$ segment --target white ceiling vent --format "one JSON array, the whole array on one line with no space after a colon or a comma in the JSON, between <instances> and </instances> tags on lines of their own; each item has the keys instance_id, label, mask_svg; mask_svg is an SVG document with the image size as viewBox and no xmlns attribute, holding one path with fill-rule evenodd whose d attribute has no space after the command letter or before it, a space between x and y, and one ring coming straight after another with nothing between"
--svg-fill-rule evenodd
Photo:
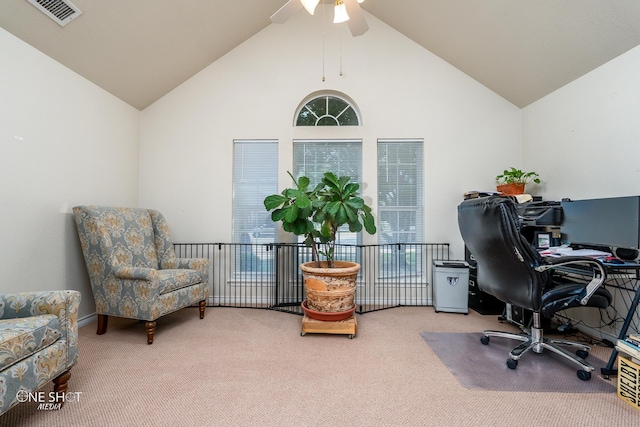
<instances>
[{"instance_id":1,"label":"white ceiling vent","mask_svg":"<svg viewBox=\"0 0 640 427\"><path fill-rule=\"evenodd\" d=\"M27 0L32 4L60 25L64 26L74 19L82 14L80 10L68 0Z\"/></svg>"}]
</instances>

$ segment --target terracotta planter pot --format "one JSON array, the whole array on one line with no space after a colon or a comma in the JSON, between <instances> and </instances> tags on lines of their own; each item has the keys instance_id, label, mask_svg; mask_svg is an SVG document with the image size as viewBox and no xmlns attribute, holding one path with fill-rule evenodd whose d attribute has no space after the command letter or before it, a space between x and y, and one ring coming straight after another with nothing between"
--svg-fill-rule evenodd
<instances>
[{"instance_id":1,"label":"terracotta planter pot","mask_svg":"<svg viewBox=\"0 0 640 427\"><path fill-rule=\"evenodd\" d=\"M497 191L507 195L517 195L524 194L525 184L521 184L511 183L512 184L507 184L497 185Z\"/></svg>"},{"instance_id":2,"label":"terracotta planter pot","mask_svg":"<svg viewBox=\"0 0 640 427\"><path fill-rule=\"evenodd\" d=\"M318 312L332 313L350 311L355 307L356 278L360 267L358 263L339 261L334 262L335 268L328 268L328 263L323 261L318 268L316 262L301 263L300 267L303 273L308 308L313 311Z\"/></svg>"},{"instance_id":3,"label":"terracotta planter pot","mask_svg":"<svg viewBox=\"0 0 640 427\"><path fill-rule=\"evenodd\" d=\"M306 300L302 302L301 306L306 315L311 318L318 320L325 321L340 321L345 320L351 317L355 311L357 306L355 304L352 309L346 311L336 312L321 312L312 310L307 307L307 302Z\"/></svg>"}]
</instances>

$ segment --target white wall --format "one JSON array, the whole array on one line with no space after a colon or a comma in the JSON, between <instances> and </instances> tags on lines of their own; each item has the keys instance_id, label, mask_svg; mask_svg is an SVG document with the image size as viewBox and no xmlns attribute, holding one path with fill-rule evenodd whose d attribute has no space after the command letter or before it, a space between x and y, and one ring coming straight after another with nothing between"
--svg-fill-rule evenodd
<instances>
[{"instance_id":1,"label":"white wall","mask_svg":"<svg viewBox=\"0 0 640 427\"><path fill-rule=\"evenodd\" d=\"M494 190L494 179L506 166L521 166L521 111L513 105L370 15L366 15L371 30L361 37L352 38L345 26L328 25L326 31L325 78L322 83L323 58L321 12L312 17L303 12L281 25L271 25L142 112L141 116L140 205L162 211L171 225L176 242L229 242L231 238L232 207L232 144L234 139L266 138L279 140L280 188L291 185L286 172L292 166L292 139L345 137L362 139L364 195L374 207L376 203L376 142L378 138L425 138L426 242L452 242L453 257L463 258L462 244L457 227L456 207L466 190ZM354 128L293 128L295 109L308 94L322 90L337 90L351 97L361 109L363 126ZM339 76L340 42L342 46L344 76Z\"/></svg>"},{"instance_id":2,"label":"white wall","mask_svg":"<svg viewBox=\"0 0 640 427\"><path fill-rule=\"evenodd\" d=\"M0 165L0 288L2 292L63 289L74 289L82 292L80 317L96 312L71 212L73 206L83 204L123 205L137 206L139 112L5 31L0 29Z\"/></svg>"},{"instance_id":3,"label":"white wall","mask_svg":"<svg viewBox=\"0 0 640 427\"><path fill-rule=\"evenodd\" d=\"M0 288L3 292L70 288L83 292L81 316L93 313L93 302L69 208L78 204L135 205L157 208L166 214L178 242L230 241L231 216L231 162L233 138L274 138L280 141L281 188L289 184L286 170L291 167L292 138L356 137L364 139L365 195L376 205L375 160L376 138L415 137L425 139L426 241L452 242L453 257L463 257L454 210L465 190L494 188L493 178L508 165L539 171L544 182L538 190L546 199L598 197L639 194L640 113L640 46L524 109L522 111L368 14L369 33L354 39L342 28L343 76L339 77L339 36L334 25L327 26L325 62L326 81L322 83L322 29L318 13L314 19L303 12L283 25L271 25L150 107L140 113L0 28L0 213ZM356 128L293 128L294 110L307 94L327 89L345 92L361 107L364 126Z\"/></svg>"},{"instance_id":4,"label":"white wall","mask_svg":"<svg viewBox=\"0 0 640 427\"><path fill-rule=\"evenodd\" d=\"M523 109L523 153L525 169L539 172L546 185L545 195L548 200L595 198L634 195L640 195L640 50L639 46Z\"/></svg>"},{"instance_id":5,"label":"white wall","mask_svg":"<svg viewBox=\"0 0 640 427\"><path fill-rule=\"evenodd\" d=\"M563 198L577 199L640 195L640 46L624 54L529 106L523 109L523 148L525 169L539 172L545 184L545 195L548 200L559 200ZM570 316L596 328L602 323L598 309L583 310L572 310ZM632 297L627 292L609 288L614 297L613 304L622 316L626 315L628 303ZM595 330L583 325L577 326L597 336L601 333L608 334L610 339L618 335L621 322Z\"/></svg>"}]
</instances>

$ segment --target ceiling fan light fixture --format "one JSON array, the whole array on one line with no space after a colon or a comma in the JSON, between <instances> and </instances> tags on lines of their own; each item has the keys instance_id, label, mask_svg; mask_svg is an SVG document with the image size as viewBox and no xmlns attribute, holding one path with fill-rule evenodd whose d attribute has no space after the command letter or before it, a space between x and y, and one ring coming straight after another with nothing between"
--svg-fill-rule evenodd
<instances>
[{"instance_id":1,"label":"ceiling fan light fixture","mask_svg":"<svg viewBox=\"0 0 640 427\"><path fill-rule=\"evenodd\" d=\"M343 0L336 0L335 2L334 13L334 18L333 23L340 23L348 21L350 19L345 6Z\"/></svg>"},{"instance_id":2,"label":"ceiling fan light fixture","mask_svg":"<svg viewBox=\"0 0 640 427\"><path fill-rule=\"evenodd\" d=\"M357 2L361 4L362 3L366 0L357 0Z\"/></svg>"},{"instance_id":3,"label":"ceiling fan light fixture","mask_svg":"<svg viewBox=\"0 0 640 427\"><path fill-rule=\"evenodd\" d=\"M314 15L315 8L316 8L319 2L319 0L300 0L305 9L307 10L309 14Z\"/></svg>"}]
</instances>

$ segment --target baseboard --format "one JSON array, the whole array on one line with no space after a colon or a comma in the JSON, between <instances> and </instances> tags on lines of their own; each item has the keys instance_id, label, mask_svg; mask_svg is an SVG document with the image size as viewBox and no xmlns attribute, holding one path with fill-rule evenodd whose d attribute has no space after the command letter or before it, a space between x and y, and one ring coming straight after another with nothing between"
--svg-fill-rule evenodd
<instances>
[{"instance_id":1,"label":"baseboard","mask_svg":"<svg viewBox=\"0 0 640 427\"><path fill-rule=\"evenodd\" d=\"M610 333L602 331L598 329L587 326L583 324L578 324L572 327L577 329L581 332L595 339L607 339L615 344L618 338Z\"/></svg>"},{"instance_id":2,"label":"baseboard","mask_svg":"<svg viewBox=\"0 0 640 427\"><path fill-rule=\"evenodd\" d=\"M82 327L88 325L97 321L97 314L93 313L95 314L88 315L78 319L78 327Z\"/></svg>"}]
</instances>

